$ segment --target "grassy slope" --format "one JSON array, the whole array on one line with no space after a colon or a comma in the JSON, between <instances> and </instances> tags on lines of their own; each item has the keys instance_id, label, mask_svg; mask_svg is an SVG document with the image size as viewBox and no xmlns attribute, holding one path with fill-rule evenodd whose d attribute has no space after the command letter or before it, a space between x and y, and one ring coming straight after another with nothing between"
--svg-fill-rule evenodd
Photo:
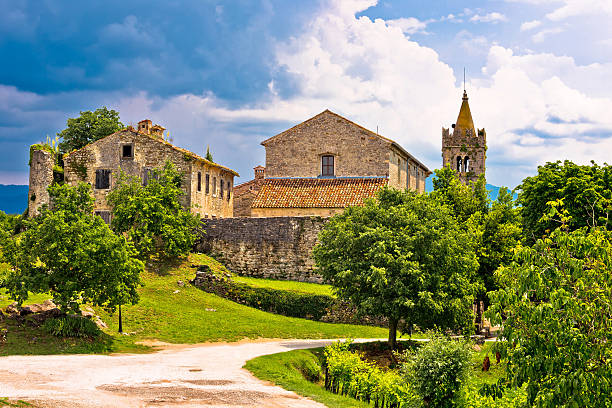
<instances>
[{"instance_id":1,"label":"grassy slope","mask_svg":"<svg viewBox=\"0 0 612 408\"><path fill-rule=\"evenodd\" d=\"M97 342L75 339L58 339L47 335L40 330L27 327L16 327L13 322L0 321L0 328L9 328L7 340L0 349L0 355L21 354L84 353L139 351L147 349L134 343L154 339L171 343L197 343L215 341L235 341L247 338L331 338L352 337L379 338L387 336L387 329L365 326L330 324L271 314L241 305L197 289L187 282L195 276L195 264L209 264L214 270L222 270L223 266L205 255L193 254L182 264L164 266L155 271L146 271L142 277L146 285L139 290L141 297L139 304L123 307L123 328L130 336L117 336L118 320L117 312L111 316L101 310L96 311L109 326L106 336ZM184 287L177 286L179 280L184 282ZM36 297L38 303L47 297ZM0 300L8 304L8 299Z\"/></svg>"},{"instance_id":2,"label":"grassy slope","mask_svg":"<svg viewBox=\"0 0 612 408\"><path fill-rule=\"evenodd\" d=\"M237 282L242 282L254 287L259 287L275 289L289 290L314 294L323 295L334 296L331 285L327 285L303 282L289 281L266 279L238 276L233 276L232 279Z\"/></svg>"}]
</instances>

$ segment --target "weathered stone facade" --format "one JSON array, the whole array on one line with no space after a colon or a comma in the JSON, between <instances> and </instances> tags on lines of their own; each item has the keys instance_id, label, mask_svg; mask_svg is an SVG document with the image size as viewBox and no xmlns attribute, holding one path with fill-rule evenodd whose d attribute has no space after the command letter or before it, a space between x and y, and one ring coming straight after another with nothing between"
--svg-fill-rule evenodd
<instances>
[{"instance_id":1,"label":"weathered stone facade","mask_svg":"<svg viewBox=\"0 0 612 408\"><path fill-rule=\"evenodd\" d=\"M261 143L266 149L266 178L293 177L324 177L322 173L322 156L334 156L334 177L388 177L388 185L397 188L408 188L423 192L425 188L425 179L432 173L429 169L406 151L397 143L360 126L353 122L328 110Z\"/></svg>"},{"instance_id":2,"label":"weathered stone facade","mask_svg":"<svg viewBox=\"0 0 612 408\"><path fill-rule=\"evenodd\" d=\"M476 181L481 174L485 174L486 146L486 132L484 128L480 129L475 128L468 102L467 92L464 92L462 103L457 121L453 126L452 134L448 128L442 128L442 148L443 166L449 166L457 172L460 179L464 184L471 181Z\"/></svg>"},{"instance_id":3,"label":"weathered stone facade","mask_svg":"<svg viewBox=\"0 0 612 408\"><path fill-rule=\"evenodd\" d=\"M47 189L53 182L53 167L55 163L55 155L45 150L32 150L31 156L29 182L28 207L28 216L32 217L38 214L41 206L45 204L49 205L49 194Z\"/></svg>"},{"instance_id":4,"label":"weathered stone facade","mask_svg":"<svg viewBox=\"0 0 612 408\"><path fill-rule=\"evenodd\" d=\"M196 245L196 250L213 254L232 272L241 275L286 280L321 282L321 277L315 273L314 263L311 254L317 240L318 234L325 222L325 218L317 217L276 217L272 218L229 218L203 221L204 232Z\"/></svg>"},{"instance_id":5,"label":"weathered stone facade","mask_svg":"<svg viewBox=\"0 0 612 408\"><path fill-rule=\"evenodd\" d=\"M104 217L111 209L107 203L106 196L115 184L120 171L145 179L152 176L151 170L163 168L166 161L171 161L182 175L181 185L184 192L181 203L193 212L203 218L233 217L233 180L237 173L229 168L208 161L186 150L176 147L162 139L163 128L158 125L150 126L150 121L141 121L138 131L131 128L120 131L87 145L64 156L65 168L64 172L65 182L74 185L83 180L92 185L96 211ZM98 171L110 171L109 182L102 187L95 182Z\"/></svg>"}]
</instances>

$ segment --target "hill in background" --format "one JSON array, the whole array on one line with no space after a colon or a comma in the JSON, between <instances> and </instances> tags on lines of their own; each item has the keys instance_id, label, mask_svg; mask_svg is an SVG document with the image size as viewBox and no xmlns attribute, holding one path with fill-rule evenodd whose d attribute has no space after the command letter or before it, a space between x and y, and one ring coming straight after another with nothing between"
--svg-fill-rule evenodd
<instances>
[{"instance_id":1,"label":"hill in background","mask_svg":"<svg viewBox=\"0 0 612 408\"><path fill-rule=\"evenodd\" d=\"M24 212L27 207L28 193L28 185L6 185L0 184L0 210L1 210L8 214L20 214Z\"/></svg>"}]
</instances>

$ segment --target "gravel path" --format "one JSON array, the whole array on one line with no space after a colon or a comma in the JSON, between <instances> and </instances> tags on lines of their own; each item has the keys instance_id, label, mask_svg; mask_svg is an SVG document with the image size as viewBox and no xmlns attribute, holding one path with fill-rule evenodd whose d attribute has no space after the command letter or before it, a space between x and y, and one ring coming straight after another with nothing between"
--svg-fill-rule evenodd
<instances>
[{"instance_id":1,"label":"gravel path","mask_svg":"<svg viewBox=\"0 0 612 408\"><path fill-rule=\"evenodd\" d=\"M40 407L64 408L99 407L254 407L323 408L323 405L257 379L242 367L246 361L258 356L292 350L324 346L331 342L327 340L287 340L265 342L223 343L186 346L171 346L159 352L149 354L25 356L0 357L0 396L29 401Z\"/></svg>"}]
</instances>

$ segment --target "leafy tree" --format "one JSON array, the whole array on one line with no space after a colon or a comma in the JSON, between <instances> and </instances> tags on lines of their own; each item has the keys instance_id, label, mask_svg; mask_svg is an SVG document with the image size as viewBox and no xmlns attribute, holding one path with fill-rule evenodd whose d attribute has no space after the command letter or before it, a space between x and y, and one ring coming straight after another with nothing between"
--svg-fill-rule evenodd
<instances>
[{"instance_id":1,"label":"leafy tree","mask_svg":"<svg viewBox=\"0 0 612 408\"><path fill-rule=\"evenodd\" d=\"M565 208L569 214L568 227L573 230L588 226L598 225L609 229L612 225L608 215L612 206L612 167L608 165L600 166L593 162L589 165L577 165L570 161L547 163L543 166L539 166L537 175L525 178L517 188L519 196L518 201L522 208L522 219L524 227L525 236L529 243L534 242L560 225L553 219L542 219L542 215L548 211L548 202L563 199Z\"/></svg>"},{"instance_id":2,"label":"leafy tree","mask_svg":"<svg viewBox=\"0 0 612 408\"><path fill-rule=\"evenodd\" d=\"M460 221L464 222L474 216L479 217L488 213L490 204L486 187L486 182L482 174L477 181L466 185L461 183L455 171L447 165L445 168L436 170L433 182L434 190L432 194L436 197L443 203L449 206Z\"/></svg>"},{"instance_id":3,"label":"leafy tree","mask_svg":"<svg viewBox=\"0 0 612 408\"><path fill-rule=\"evenodd\" d=\"M612 349L610 345L612 332L612 233L601 228L590 231L584 228L571 232L566 228L558 228L545 238L537 240L533 247L521 246L517 249L512 265L501 267L496 273L502 288L490 294L493 306L488 310L494 322L503 323L502 337L505 341L509 361L507 371L512 384L519 387L526 383L528 405L542 407L612 407ZM553 207L552 214L556 213L558 205Z\"/></svg>"},{"instance_id":4,"label":"leafy tree","mask_svg":"<svg viewBox=\"0 0 612 408\"><path fill-rule=\"evenodd\" d=\"M416 325L422 328L438 327L471 333L473 322L471 307L476 287L472 280L478 267L474 247L475 241L473 231L463 229L452 215L450 209L430 195L386 189L381 190L376 200L368 200L363 207L351 207L331 218L319 235L319 243L314 249L313 254L320 274L333 285L339 297L350 301L364 313L386 316L389 320L389 344L395 346L398 321L404 319L409 327Z\"/></svg>"},{"instance_id":5,"label":"leafy tree","mask_svg":"<svg viewBox=\"0 0 612 408\"><path fill-rule=\"evenodd\" d=\"M12 298L21 303L28 298L28 292L39 293L51 293L55 302L64 311L79 311L79 303L91 303L111 311L118 305L126 303L135 304L138 300L136 289L140 284L139 274L144 268L143 263L134 258L135 250L131 243L121 236L116 236L100 218L93 214L93 199L90 193L91 187L84 182L75 187L55 184L48 188L53 205L51 209L43 205L40 215L27 222L27 229L14 241L8 256L14 269L9 275L6 285Z\"/></svg>"},{"instance_id":6,"label":"leafy tree","mask_svg":"<svg viewBox=\"0 0 612 408\"><path fill-rule=\"evenodd\" d=\"M213 162L213 157L211 153L208 145L207 145L205 157L205 159L211 162Z\"/></svg>"},{"instance_id":7,"label":"leafy tree","mask_svg":"<svg viewBox=\"0 0 612 408\"><path fill-rule=\"evenodd\" d=\"M184 193L181 187L181 175L171 162L167 162L162 170L156 170L149 176L145 187L140 178L129 176L122 172L119 176L117 184L107 196L107 201L112 207L112 227L115 232L127 235L134 243L141 259L145 259L154 253L159 253L163 256L170 257L185 255L191 250L195 241L195 230L199 225L199 218L188 210L184 209L180 201Z\"/></svg>"},{"instance_id":8,"label":"leafy tree","mask_svg":"<svg viewBox=\"0 0 612 408\"><path fill-rule=\"evenodd\" d=\"M59 145L59 149L62 154L82 147L122 129L125 126L120 122L119 113L113 110L103 107L97 109L93 112L89 111L81 111L79 117L75 118L69 118L67 121L67 128L56 134L63 139Z\"/></svg>"}]
</instances>

